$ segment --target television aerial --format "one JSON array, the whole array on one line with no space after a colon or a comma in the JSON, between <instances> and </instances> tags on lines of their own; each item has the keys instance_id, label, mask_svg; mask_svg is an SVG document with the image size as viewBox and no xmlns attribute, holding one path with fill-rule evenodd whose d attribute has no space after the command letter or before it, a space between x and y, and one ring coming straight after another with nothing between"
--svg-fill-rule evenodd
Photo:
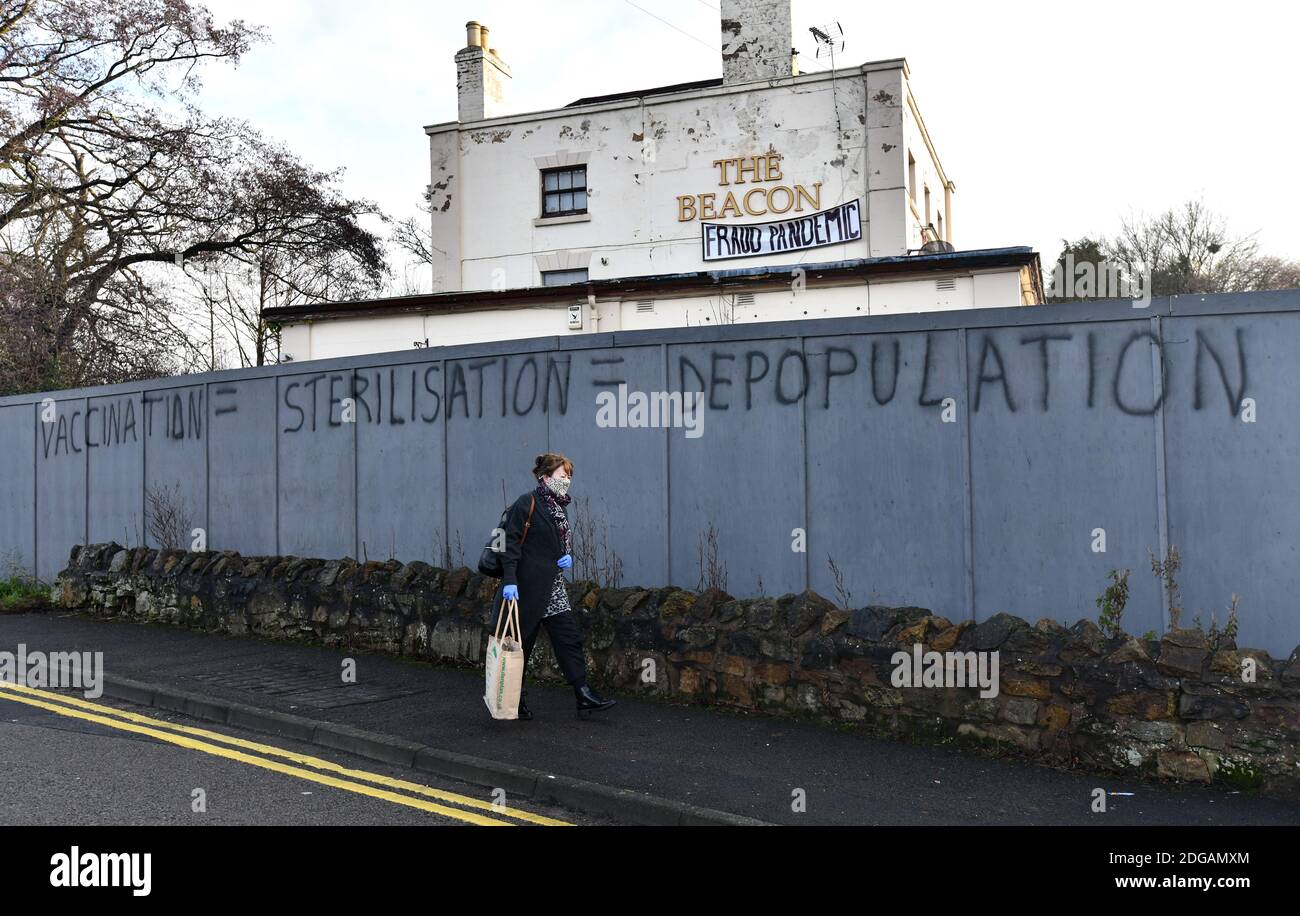
<instances>
[{"instance_id":1,"label":"television aerial","mask_svg":"<svg viewBox=\"0 0 1300 916\"><path fill-rule=\"evenodd\" d=\"M838 21L821 26L813 26L809 30L817 44L816 57L820 59L824 56L829 56L833 61L835 53L843 53L845 46L843 28Z\"/></svg>"}]
</instances>

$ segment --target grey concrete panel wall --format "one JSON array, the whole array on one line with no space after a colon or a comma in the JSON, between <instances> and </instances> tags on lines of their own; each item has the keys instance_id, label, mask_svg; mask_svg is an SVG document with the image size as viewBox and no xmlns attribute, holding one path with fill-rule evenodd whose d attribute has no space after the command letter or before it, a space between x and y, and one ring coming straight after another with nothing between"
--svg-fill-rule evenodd
<instances>
[{"instance_id":1,"label":"grey concrete panel wall","mask_svg":"<svg viewBox=\"0 0 1300 916\"><path fill-rule=\"evenodd\" d=\"M87 450L89 495L95 509L89 516L89 537L92 542L118 541L122 543L140 544L146 532L144 520L144 439L134 421L139 415L140 397L131 395L88 398L85 440Z\"/></svg>"},{"instance_id":2,"label":"grey concrete panel wall","mask_svg":"<svg viewBox=\"0 0 1300 916\"><path fill-rule=\"evenodd\" d=\"M0 408L0 441L3 445L3 455L0 459L0 565L0 576L9 576L16 570L32 570L35 565L35 508L36 432L33 422L34 408L28 404Z\"/></svg>"},{"instance_id":3,"label":"grey concrete panel wall","mask_svg":"<svg viewBox=\"0 0 1300 916\"><path fill-rule=\"evenodd\" d=\"M805 557L791 549L791 530L806 526L803 412L813 379L799 337L678 345L667 347L669 389L703 394L703 435L690 439L685 428L669 430L669 459L672 585L695 587L701 578L700 548L711 527L716 533L719 559L726 568L728 589L743 594L776 594L804 588Z\"/></svg>"},{"instance_id":4,"label":"grey concrete panel wall","mask_svg":"<svg viewBox=\"0 0 1300 916\"><path fill-rule=\"evenodd\" d=\"M236 549L250 555L277 553L276 378L244 379L212 383L207 386L208 424L208 474L209 546L213 549Z\"/></svg>"},{"instance_id":5,"label":"grey concrete panel wall","mask_svg":"<svg viewBox=\"0 0 1300 916\"><path fill-rule=\"evenodd\" d=\"M490 354L478 358L448 360L444 367L444 414L446 427L448 535L442 547L454 563L476 564L481 548L498 522L503 506L534 485L529 474L535 456L550 449L547 416L552 412L570 408L571 352Z\"/></svg>"},{"instance_id":6,"label":"grey concrete panel wall","mask_svg":"<svg viewBox=\"0 0 1300 916\"><path fill-rule=\"evenodd\" d=\"M1000 611L1069 622L1093 617L1110 569L1130 568L1132 593L1124 623L1132 633L1162 628L1165 603L1147 558L1173 544L1181 550L1184 617L1224 615L1233 592L1241 596L1241 640L1278 653L1300 642L1299 480L1300 396L1290 384L1300 350L1300 291L1160 300L1139 311L1128 302L621 332L406 351L55 393L59 408L49 424L40 419L41 393L0 399L4 483L0 487L0 545L49 578L87 536L122 538L145 486L179 484L215 547L260 553L436 560L447 545L454 561L472 562L505 501L529 488L531 460L542 450L563 451L577 462L574 499L623 562L625 583L697 585L700 538L713 523L732 594L777 593L810 587L834 597L833 557L852 603L920 604L954 619L984 619ZM597 422L598 396L616 394L621 381L632 392L702 392L703 436L689 438L687 428ZM791 549L802 528L807 550Z\"/></svg>"},{"instance_id":7,"label":"grey concrete panel wall","mask_svg":"<svg viewBox=\"0 0 1300 916\"><path fill-rule=\"evenodd\" d=\"M175 539L180 547L189 548L194 528L207 528L207 407L205 386L184 386L146 392L141 402L144 419L145 509L147 518L151 504L157 507L156 517L174 512L175 523L169 526L168 538ZM163 546L154 532L145 531L150 546Z\"/></svg>"},{"instance_id":8,"label":"grey concrete panel wall","mask_svg":"<svg viewBox=\"0 0 1300 916\"><path fill-rule=\"evenodd\" d=\"M41 409L38 401L35 416L37 443L36 486L36 574L43 579L52 579L66 564L71 546L86 542L87 524L87 452L85 441L86 400L82 398L56 398L51 413Z\"/></svg>"},{"instance_id":9,"label":"grey concrete panel wall","mask_svg":"<svg viewBox=\"0 0 1300 916\"><path fill-rule=\"evenodd\" d=\"M811 587L822 595L837 597L837 584L830 563L833 559L852 604L921 605L953 620L968 619L966 556L965 417L954 408L951 422L944 422L944 398L959 401L963 392L958 331L925 333L808 338L813 383L807 408L809 481L808 557ZM910 443L904 460L898 451L900 442Z\"/></svg>"},{"instance_id":10,"label":"grey concrete panel wall","mask_svg":"<svg viewBox=\"0 0 1300 916\"><path fill-rule=\"evenodd\" d=\"M399 558L432 561L435 544L442 529L445 510L441 363L417 364L357 369L355 375L355 394L357 453L357 526L363 554L375 559Z\"/></svg>"},{"instance_id":11,"label":"grey concrete panel wall","mask_svg":"<svg viewBox=\"0 0 1300 916\"><path fill-rule=\"evenodd\" d=\"M1296 570L1300 568L1300 394L1295 384L1300 343L1300 315L1291 313L1226 319L1199 317L1166 319L1164 332L1170 365L1170 390L1166 414L1170 542L1180 549L1182 568L1178 577L1185 626L1197 615L1208 629L1213 614L1222 628L1233 593L1239 596L1240 639L1246 644L1281 645L1296 638ZM1240 408L1246 398L1254 402L1254 420Z\"/></svg>"},{"instance_id":12,"label":"grey concrete panel wall","mask_svg":"<svg viewBox=\"0 0 1300 916\"><path fill-rule=\"evenodd\" d=\"M356 534L356 426L342 419L342 400L351 396L352 371L337 369L280 376L277 402L278 546L280 554L317 557L359 556Z\"/></svg>"},{"instance_id":13,"label":"grey concrete panel wall","mask_svg":"<svg viewBox=\"0 0 1300 916\"><path fill-rule=\"evenodd\" d=\"M1155 460L1157 387L1154 381L1148 320L1030 328L970 330L967 335L968 401L970 406L975 588L974 606L979 619L1014 609L1030 619L1057 614L1067 621L1097 617L1095 600L1105 587L1109 570L1130 568L1132 597L1124 623L1131 631L1161 630L1159 586L1148 570L1148 550L1159 552L1157 480Z\"/></svg>"},{"instance_id":14,"label":"grey concrete panel wall","mask_svg":"<svg viewBox=\"0 0 1300 916\"><path fill-rule=\"evenodd\" d=\"M621 347L614 351L572 354L569 410L548 412L550 449L567 455L575 464L572 504L569 513L573 527L584 527L587 533L574 545L577 550L589 539L596 556L575 556L575 562L609 565L613 556L621 560L623 583L656 582L667 583L668 489L664 484L669 435L682 435L680 430L630 425L637 415L627 408L622 412L628 425L607 425L611 419L619 424L619 384L625 385L624 408L637 392L665 391L665 347ZM531 455L519 455L516 472L517 491L527 487Z\"/></svg>"}]
</instances>

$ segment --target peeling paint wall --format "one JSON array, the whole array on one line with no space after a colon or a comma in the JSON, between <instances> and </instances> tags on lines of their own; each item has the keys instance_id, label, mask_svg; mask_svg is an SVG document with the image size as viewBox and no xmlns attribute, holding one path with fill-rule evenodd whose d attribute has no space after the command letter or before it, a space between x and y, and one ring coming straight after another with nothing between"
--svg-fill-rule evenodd
<instances>
[{"instance_id":1,"label":"peeling paint wall","mask_svg":"<svg viewBox=\"0 0 1300 916\"><path fill-rule=\"evenodd\" d=\"M460 147L456 133L438 133L429 136L431 172L428 192L432 215L432 229L431 244L435 260L432 271L432 290L437 293L462 290L461 263L461 219L462 187Z\"/></svg>"},{"instance_id":2,"label":"peeling paint wall","mask_svg":"<svg viewBox=\"0 0 1300 916\"><path fill-rule=\"evenodd\" d=\"M678 196L718 193L720 202L729 188L722 185L714 160L776 152L781 154L782 185L821 186L820 209L865 197L869 108L862 72L847 71L833 79L827 74L806 75L774 86L765 83L622 101L477 124L430 127L435 197L432 232L445 260L435 271L439 289L445 289L458 272L465 290L500 289L540 285L539 259L551 254L586 252L592 279L703 270L700 220L679 222ZM587 165L589 212L585 217L542 221L539 171L558 162L582 162ZM745 260L746 266L865 257L870 253L865 236L862 241ZM896 229L875 226L869 200L863 235L873 236L872 248L902 254L906 248L901 214ZM441 185L458 167L460 173L447 188ZM745 224L775 217L732 219ZM453 195L449 209L442 209L446 194Z\"/></svg>"},{"instance_id":3,"label":"peeling paint wall","mask_svg":"<svg viewBox=\"0 0 1300 916\"><path fill-rule=\"evenodd\" d=\"M725 86L757 80L789 77L792 73L792 21L790 0L721 0L721 25L723 78Z\"/></svg>"},{"instance_id":4,"label":"peeling paint wall","mask_svg":"<svg viewBox=\"0 0 1300 916\"><path fill-rule=\"evenodd\" d=\"M956 242L952 231L951 194L944 194L948 179L932 148L934 144L918 115L919 109L912 96L906 69L894 68L867 72L867 169L870 192L869 210L874 220L871 256L890 256L921 248L924 243L922 229L926 223L924 191L928 187L931 192L931 220L937 227L942 214L944 240ZM915 201L908 188L915 174Z\"/></svg>"}]
</instances>

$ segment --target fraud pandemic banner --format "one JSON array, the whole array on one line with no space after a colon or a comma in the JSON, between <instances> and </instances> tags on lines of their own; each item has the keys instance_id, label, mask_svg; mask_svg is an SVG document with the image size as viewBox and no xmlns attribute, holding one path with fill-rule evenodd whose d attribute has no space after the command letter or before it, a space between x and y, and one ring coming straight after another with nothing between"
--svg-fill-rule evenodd
<instances>
[{"instance_id":1,"label":"fraud pandemic banner","mask_svg":"<svg viewBox=\"0 0 1300 916\"><path fill-rule=\"evenodd\" d=\"M733 225L718 223L702 223L703 260L712 261L784 253L855 241L862 237L860 204L857 199L839 206L802 217L755 224Z\"/></svg>"}]
</instances>

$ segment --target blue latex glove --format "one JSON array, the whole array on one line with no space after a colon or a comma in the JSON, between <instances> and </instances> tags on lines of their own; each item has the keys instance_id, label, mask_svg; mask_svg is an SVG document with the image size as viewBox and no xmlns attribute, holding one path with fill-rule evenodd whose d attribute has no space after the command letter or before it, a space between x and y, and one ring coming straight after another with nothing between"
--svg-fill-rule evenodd
<instances>
[{"instance_id":1,"label":"blue latex glove","mask_svg":"<svg viewBox=\"0 0 1300 916\"><path fill-rule=\"evenodd\" d=\"M503 589L503 599L508 600L518 600L518 589L517 585L505 585Z\"/></svg>"},{"instance_id":2,"label":"blue latex glove","mask_svg":"<svg viewBox=\"0 0 1300 916\"><path fill-rule=\"evenodd\" d=\"M573 562L571 555L566 553L557 561L558 568L567 569L571 567Z\"/></svg>"}]
</instances>

